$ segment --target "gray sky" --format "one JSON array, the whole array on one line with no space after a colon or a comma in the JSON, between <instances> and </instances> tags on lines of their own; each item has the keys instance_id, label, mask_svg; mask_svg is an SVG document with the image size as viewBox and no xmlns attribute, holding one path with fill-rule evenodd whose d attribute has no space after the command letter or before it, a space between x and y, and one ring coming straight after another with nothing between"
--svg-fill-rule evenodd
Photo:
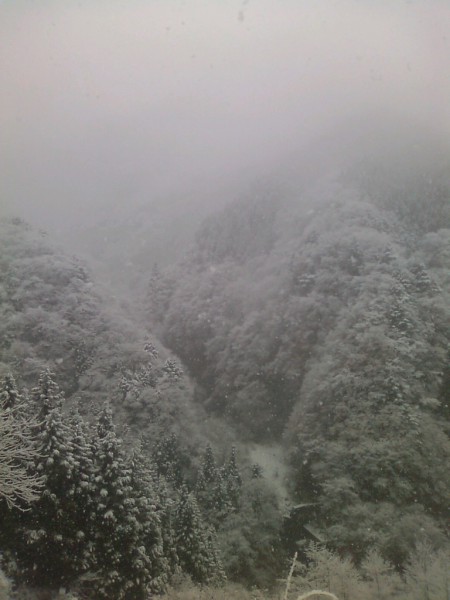
<instances>
[{"instance_id":1,"label":"gray sky","mask_svg":"<svg viewBox=\"0 0 450 600\"><path fill-rule=\"evenodd\" d=\"M273 164L354 115L398 115L439 134L450 136L450 3L446 0L329 0L122 0L1 0L0 5L0 206L29 216L31 220L52 225L64 219L75 221L91 218L102 203L144 200L201 186L203 181L224 181L253 176Z\"/></svg>"}]
</instances>

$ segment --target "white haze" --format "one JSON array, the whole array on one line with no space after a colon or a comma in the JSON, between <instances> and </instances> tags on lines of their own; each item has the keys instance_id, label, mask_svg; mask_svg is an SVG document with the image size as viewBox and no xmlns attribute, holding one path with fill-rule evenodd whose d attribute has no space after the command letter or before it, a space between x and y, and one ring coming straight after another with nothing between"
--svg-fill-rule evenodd
<instances>
[{"instance_id":1,"label":"white haze","mask_svg":"<svg viewBox=\"0 0 450 600\"><path fill-rule=\"evenodd\" d=\"M291 157L305 157L316 140L338 130L347 141L344 154L358 137L358 131L346 131L347 127L375 130L387 122L388 137L395 139L404 126L428 131L442 140L450 135L450 3L430 0L414 1L190 0L3 0L0 4L0 199L2 212L19 214L37 225L58 231L88 225L114 208L149 202L174 203L174 210L202 195L213 203L232 190L274 170ZM313 159L320 164L322 156L316 149Z\"/></svg>"}]
</instances>

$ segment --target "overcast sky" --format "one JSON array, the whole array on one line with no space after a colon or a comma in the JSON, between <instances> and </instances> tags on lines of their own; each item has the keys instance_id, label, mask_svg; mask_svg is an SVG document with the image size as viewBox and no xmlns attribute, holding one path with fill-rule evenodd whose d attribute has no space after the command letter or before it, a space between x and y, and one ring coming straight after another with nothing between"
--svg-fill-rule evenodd
<instances>
[{"instance_id":1,"label":"overcast sky","mask_svg":"<svg viewBox=\"0 0 450 600\"><path fill-rule=\"evenodd\" d=\"M0 203L5 210L13 208L41 224L89 217L100 203L143 200L191 188L206 180L227 180L264 171L310 139L322 135L355 114L398 116L450 137L450 2L446 0L329 0L79 0L0 0Z\"/></svg>"}]
</instances>

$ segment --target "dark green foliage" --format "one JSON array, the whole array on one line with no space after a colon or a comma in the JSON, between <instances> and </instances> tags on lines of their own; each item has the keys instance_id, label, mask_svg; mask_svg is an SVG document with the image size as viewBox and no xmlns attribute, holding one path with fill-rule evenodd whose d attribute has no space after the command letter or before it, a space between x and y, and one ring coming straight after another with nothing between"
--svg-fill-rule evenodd
<instances>
[{"instance_id":1,"label":"dark green foliage","mask_svg":"<svg viewBox=\"0 0 450 600\"><path fill-rule=\"evenodd\" d=\"M236 459L236 449L232 446L230 457L222 467L218 467L216 463L212 447L208 444L205 449L201 463L198 471L195 492L199 504L209 523L213 524L217 529L230 512L239 511L242 482L241 476Z\"/></svg>"},{"instance_id":2,"label":"dark green foliage","mask_svg":"<svg viewBox=\"0 0 450 600\"><path fill-rule=\"evenodd\" d=\"M2 529L2 550L17 559L17 576L36 584L69 585L91 573L90 593L99 598L142 598L163 588L170 575L182 569L200 584L223 580L222 559L229 576L243 582L270 586L284 564L279 503L285 492L282 479L264 480L260 466L240 470L234 447L219 465L209 444L200 460L197 453L214 434L202 438L204 416L211 411L233 425L239 440L284 443L291 469L287 479L294 502L315 504L304 530L343 555L348 554L373 577L383 560L403 570L420 535L438 549L445 544L444 526L448 513L450 448L448 438L450 311L450 232L448 187L444 179L417 176L412 182L387 179L378 188L371 179L318 187L314 203L292 198L254 197L234 204L204 224L191 255L169 273L152 272L147 310L156 328L195 379L198 406L191 405L191 385L178 363L115 311L106 313L82 264L53 251L22 223L3 223L0 244L0 370L6 374L13 366L26 384L51 364L72 404L77 396L84 414L89 403L111 402L117 415L139 433L145 428L151 462L137 449L131 457L116 434L111 414L103 410L94 435L75 410L70 413L50 371L45 372L29 401L23 404L11 378L7 380L0 399L8 411L22 410L38 419L34 431L39 457L28 467L46 481L43 495L26 515L8 513L9 528ZM352 564L329 553L327 560L343 576L353 577ZM372 546L380 554L368 569L366 554ZM351 591L339 587L341 595L351 598ZM192 465L199 463L197 480ZM419 579L416 587L426 593Z\"/></svg>"},{"instance_id":3,"label":"dark green foliage","mask_svg":"<svg viewBox=\"0 0 450 600\"><path fill-rule=\"evenodd\" d=\"M170 509L161 485L156 490L154 469L137 449L131 458L125 452L115 430L110 409L105 407L98 420L94 435L75 409L66 420L62 412L63 397L49 370L41 373L38 386L33 390L31 408L41 416L32 431L37 452L28 466L31 475L39 474L43 481L42 495L24 513L17 510L2 511L7 525L2 528L1 547L6 553L8 568L17 580L31 585L55 588L79 585L80 578L89 582L83 584L94 598L126 598L142 600L152 591L162 591L173 569L171 548L165 546L163 535L167 538L172 529L167 526L165 516ZM8 390L12 390L12 379L8 378Z\"/></svg>"},{"instance_id":4,"label":"dark green foliage","mask_svg":"<svg viewBox=\"0 0 450 600\"><path fill-rule=\"evenodd\" d=\"M86 534L74 526L80 519L77 505L74 499L74 485L79 466L75 461L70 428L64 423L61 409L63 397L49 370L41 374L38 385L32 392L32 406L38 415L38 421L34 431L37 454L30 471L43 477L44 483L42 494L31 510L23 514L21 521L22 540L17 553L22 576L27 581L36 585L60 586L69 584L82 571L86 557L83 541Z\"/></svg>"},{"instance_id":5,"label":"dark green foliage","mask_svg":"<svg viewBox=\"0 0 450 600\"><path fill-rule=\"evenodd\" d=\"M145 507L142 501L142 490L137 499L133 488L132 469L122 449L121 441L116 435L110 408L105 408L98 419L97 428L97 438L94 443L95 477L97 504L95 508L94 522L95 570L98 580L95 584L96 595L100 598L143 598L151 580L151 561L142 542L141 533L142 523L138 520ZM159 543L156 520L152 532L145 530L145 537L154 534L153 543ZM150 523L146 523L149 529Z\"/></svg>"},{"instance_id":6,"label":"dark green foliage","mask_svg":"<svg viewBox=\"0 0 450 600\"><path fill-rule=\"evenodd\" d=\"M203 523L196 499L185 486L181 490L180 498L176 507L174 521L176 540L176 546L181 568L192 577L193 581L199 583L219 583L226 578L219 558L214 536Z\"/></svg>"},{"instance_id":7,"label":"dark green foliage","mask_svg":"<svg viewBox=\"0 0 450 600\"><path fill-rule=\"evenodd\" d=\"M20 405L23 401L22 397L17 387L16 381L11 373L7 373L3 379L2 384L0 391L0 405L3 410L7 412L13 411L18 409Z\"/></svg>"},{"instance_id":8,"label":"dark green foliage","mask_svg":"<svg viewBox=\"0 0 450 600\"><path fill-rule=\"evenodd\" d=\"M212 447L208 444L205 449L198 473L195 491L196 497L208 521L216 526L221 522L232 509L231 499L228 493L228 489L227 485L228 481L225 475L224 470L217 467Z\"/></svg>"},{"instance_id":9,"label":"dark green foliage","mask_svg":"<svg viewBox=\"0 0 450 600\"><path fill-rule=\"evenodd\" d=\"M223 476L226 483L227 496L232 505L236 508L238 507L241 494L242 482L242 478L237 463L236 449L233 445L229 459L223 469Z\"/></svg>"},{"instance_id":10,"label":"dark green foliage","mask_svg":"<svg viewBox=\"0 0 450 600\"><path fill-rule=\"evenodd\" d=\"M197 264L221 263L229 259L244 262L254 256L270 251L275 240L275 218L277 210L277 205L280 199L278 191L265 189L261 187L246 199L245 211L242 211L242 202L236 202L228 206L218 217L214 216L208 219L197 234L195 260Z\"/></svg>"},{"instance_id":11,"label":"dark green foliage","mask_svg":"<svg viewBox=\"0 0 450 600\"><path fill-rule=\"evenodd\" d=\"M80 261L52 248L46 239L21 222L0 219L0 254L1 258L0 281L0 376L11 371L20 373L21 383L32 386L42 370L49 367L55 372L69 402L77 398L84 414L91 403L101 406L104 401L110 401L117 412L124 410L123 418L141 427L151 422L164 428L174 412L187 412L187 392L185 387L183 396L175 391L171 396L170 406L163 396L172 389L182 388L185 383L181 368L174 359L157 350L156 343L141 326L137 327L109 300L100 296L85 267Z\"/></svg>"},{"instance_id":12,"label":"dark green foliage","mask_svg":"<svg viewBox=\"0 0 450 600\"><path fill-rule=\"evenodd\" d=\"M261 478L244 481L240 490L239 509L230 511L226 517L220 522L217 533L226 572L232 580L239 581L247 585L270 586L281 571L285 557L280 537L281 525L281 514L277 499L265 481Z\"/></svg>"},{"instance_id":13,"label":"dark green foliage","mask_svg":"<svg viewBox=\"0 0 450 600\"><path fill-rule=\"evenodd\" d=\"M218 470L211 445L209 443L205 449L204 454L199 473L199 477L206 484L214 483L218 476Z\"/></svg>"},{"instance_id":14,"label":"dark green foliage","mask_svg":"<svg viewBox=\"0 0 450 600\"><path fill-rule=\"evenodd\" d=\"M411 171L392 168L389 176L375 177L366 169L362 177L316 188L314 202L288 199L268 204L256 198L232 205L205 223L192 254L172 276L175 282L162 325L163 339L183 360L201 387L200 399L206 408L230 419L243 439L266 440L284 438L292 469L291 488L301 502L317 502L320 509L314 525L335 548L351 551L359 561L367 546L377 545L384 556L399 565L405 562L417 528L423 528L434 541L442 540L450 483L445 467L450 459L448 436L448 348L450 341L449 214L448 177L426 166L411 176ZM214 506L213 493L201 474L198 483L200 505ZM245 224L256 214L251 233Z\"/></svg>"},{"instance_id":15,"label":"dark green foliage","mask_svg":"<svg viewBox=\"0 0 450 600\"><path fill-rule=\"evenodd\" d=\"M156 263L155 263L151 272L148 288L147 304L148 306L148 313L151 320L156 323L160 322L163 318L167 309L170 297L173 287L173 283L168 277L163 274Z\"/></svg>"},{"instance_id":16,"label":"dark green foliage","mask_svg":"<svg viewBox=\"0 0 450 600\"><path fill-rule=\"evenodd\" d=\"M183 473L186 460L180 447L179 440L175 434L162 437L155 445L152 452L152 456L158 475L165 477L167 481L173 483L176 487L180 487L183 481Z\"/></svg>"},{"instance_id":17,"label":"dark green foliage","mask_svg":"<svg viewBox=\"0 0 450 600\"><path fill-rule=\"evenodd\" d=\"M164 477L158 476L155 485L156 494L155 501L155 507L160 523L162 539L163 554L167 564L167 576L175 574L180 571L180 565L177 551L176 542L174 511L179 496L171 491Z\"/></svg>"},{"instance_id":18,"label":"dark green foliage","mask_svg":"<svg viewBox=\"0 0 450 600\"><path fill-rule=\"evenodd\" d=\"M164 546L165 513L170 509L167 502L160 490L161 484L156 478L154 467L139 447L134 450L131 459L131 484L136 504L137 512L136 518L140 526L141 552L146 554L149 560L148 568L151 580L147 581L142 577L142 588L144 595L147 588L155 592L159 592L163 590L168 582L170 576L173 572L171 549ZM169 537L173 531L168 531Z\"/></svg>"},{"instance_id":19,"label":"dark green foliage","mask_svg":"<svg viewBox=\"0 0 450 600\"><path fill-rule=\"evenodd\" d=\"M431 165L429 161L433 160L431 156L424 160L422 156L420 162L401 163L402 158L397 156L397 160L390 164L385 160L379 161L378 165L369 166L358 173L354 173L353 177L358 180L363 190L368 192L377 205L394 213L405 223L409 230L420 236L428 233L450 228L450 181L448 173L448 164L442 164L442 156L436 161L436 165Z\"/></svg>"}]
</instances>

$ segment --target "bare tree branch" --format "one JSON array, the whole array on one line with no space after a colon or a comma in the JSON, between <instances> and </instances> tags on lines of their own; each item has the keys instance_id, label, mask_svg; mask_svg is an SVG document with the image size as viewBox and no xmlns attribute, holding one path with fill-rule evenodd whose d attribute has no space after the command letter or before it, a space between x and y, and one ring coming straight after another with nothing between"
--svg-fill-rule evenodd
<instances>
[{"instance_id":1,"label":"bare tree branch","mask_svg":"<svg viewBox=\"0 0 450 600\"><path fill-rule=\"evenodd\" d=\"M37 456L37 452L33 445L30 433L30 423L16 419L11 411L6 411L0 407L0 497L6 500L8 506L23 509L25 504L29 504L37 499L42 482L41 478L28 474L27 464Z\"/></svg>"}]
</instances>

